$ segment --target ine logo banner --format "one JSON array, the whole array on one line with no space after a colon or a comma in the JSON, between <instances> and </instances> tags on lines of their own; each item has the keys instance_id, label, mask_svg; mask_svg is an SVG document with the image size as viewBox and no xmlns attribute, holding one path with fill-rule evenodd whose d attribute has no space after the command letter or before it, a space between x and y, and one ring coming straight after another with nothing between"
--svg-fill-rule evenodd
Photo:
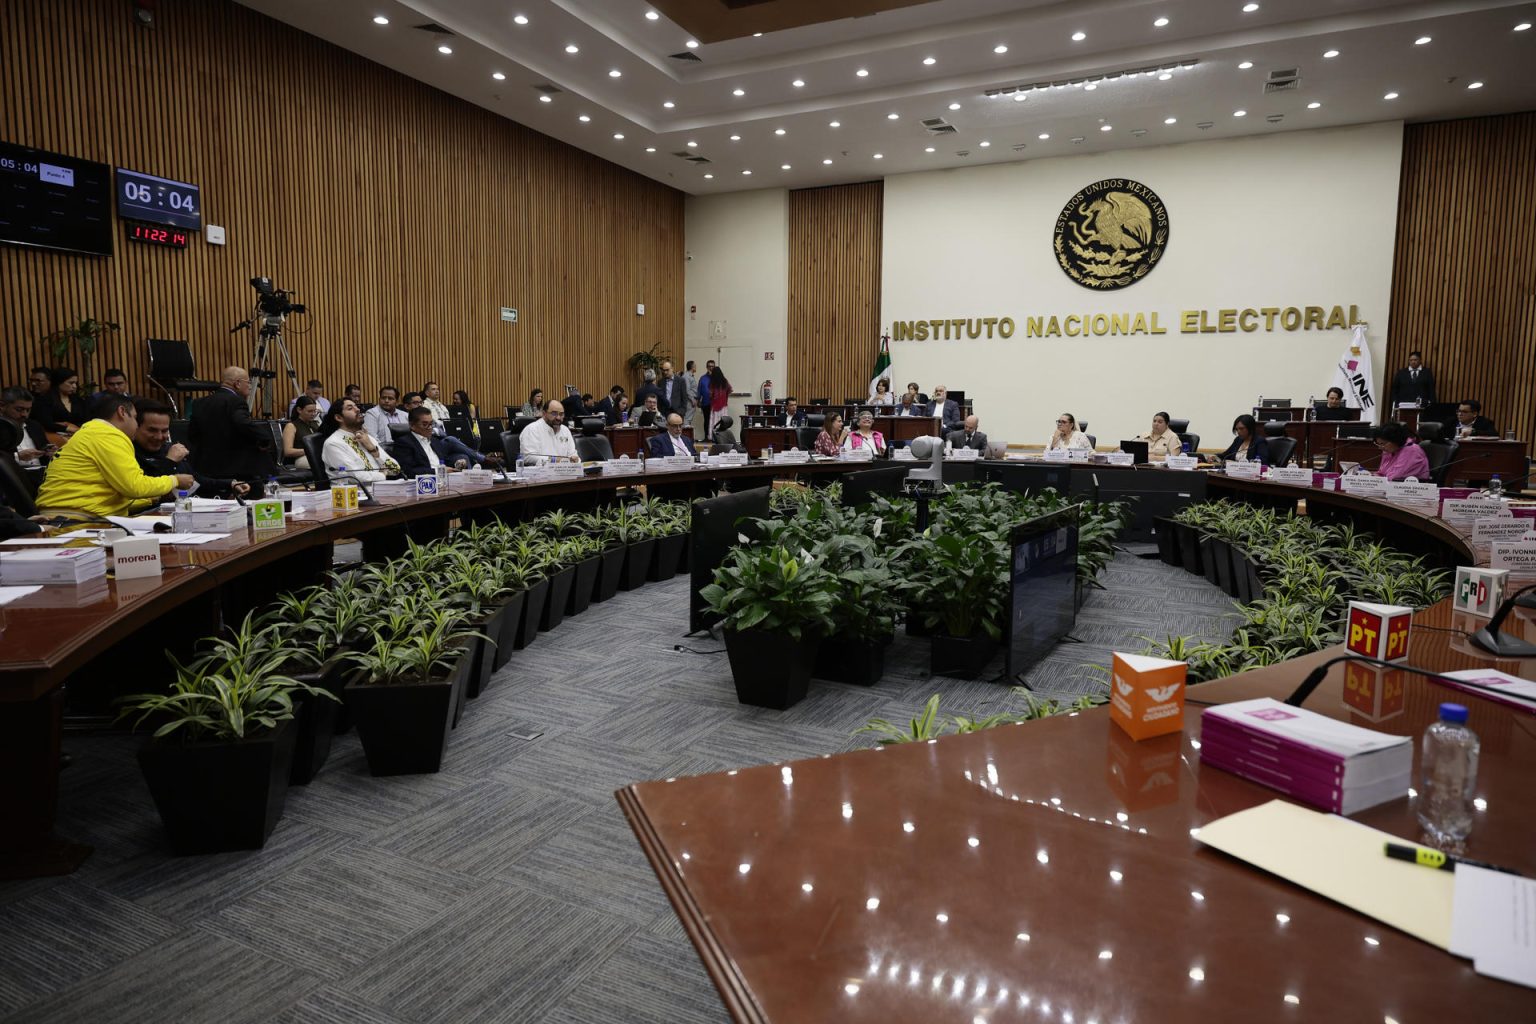
<instances>
[{"instance_id":1,"label":"ine logo banner","mask_svg":"<svg viewBox=\"0 0 1536 1024\"><path fill-rule=\"evenodd\" d=\"M1149 273L1165 253L1169 237L1169 216L1161 199L1148 187L1136 181L1115 178L1101 180L1079 191L1065 204L1055 224L1053 246L1060 267L1078 285L1097 291L1119 290L1137 282Z\"/></svg>"}]
</instances>

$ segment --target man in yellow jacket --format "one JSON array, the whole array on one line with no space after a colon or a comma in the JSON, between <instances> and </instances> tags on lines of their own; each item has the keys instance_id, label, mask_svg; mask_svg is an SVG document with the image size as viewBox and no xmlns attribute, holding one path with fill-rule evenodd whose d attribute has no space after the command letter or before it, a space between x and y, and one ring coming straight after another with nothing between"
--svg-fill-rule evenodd
<instances>
[{"instance_id":1,"label":"man in yellow jacket","mask_svg":"<svg viewBox=\"0 0 1536 1024\"><path fill-rule=\"evenodd\" d=\"M135 457L132 437L137 427L137 414L131 396L109 395L101 399L96 410L99 418L90 420L72 436L51 463L35 500L40 512L82 512L94 516L122 515L180 488L190 488L194 478L189 474L145 476Z\"/></svg>"}]
</instances>

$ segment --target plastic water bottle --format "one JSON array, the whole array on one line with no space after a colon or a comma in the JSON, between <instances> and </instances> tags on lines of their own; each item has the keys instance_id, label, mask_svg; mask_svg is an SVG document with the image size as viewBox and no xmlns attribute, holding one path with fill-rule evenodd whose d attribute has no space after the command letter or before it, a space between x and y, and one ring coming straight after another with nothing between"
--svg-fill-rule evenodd
<instances>
[{"instance_id":1,"label":"plastic water bottle","mask_svg":"<svg viewBox=\"0 0 1536 1024\"><path fill-rule=\"evenodd\" d=\"M1494 474L1489 481L1483 493L1485 497L1495 500L1501 500L1503 496L1503 487L1501 478L1498 474Z\"/></svg>"},{"instance_id":2,"label":"plastic water bottle","mask_svg":"<svg viewBox=\"0 0 1536 1024\"><path fill-rule=\"evenodd\" d=\"M1469 713L1464 705L1443 702L1440 706L1440 719L1425 730L1421 743L1421 785L1418 797L1418 819L1425 832L1436 842L1453 843L1465 839L1473 824L1473 795L1475 787L1480 746L1478 738L1465 724Z\"/></svg>"},{"instance_id":3,"label":"plastic water bottle","mask_svg":"<svg viewBox=\"0 0 1536 1024\"><path fill-rule=\"evenodd\" d=\"M269 499L277 497L279 487L276 476L269 476L264 491L264 496Z\"/></svg>"},{"instance_id":4,"label":"plastic water bottle","mask_svg":"<svg viewBox=\"0 0 1536 1024\"><path fill-rule=\"evenodd\" d=\"M1181 443L1181 451L1183 455L1188 455L1192 454L1192 444L1186 441Z\"/></svg>"},{"instance_id":5,"label":"plastic water bottle","mask_svg":"<svg viewBox=\"0 0 1536 1024\"><path fill-rule=\"evenodd\" d=\"M175 507L177 511L192 512L192 502L188 491L184 489L178 489L176 493L176 500Z\"/></svg>"},{"instance_id":6,"label":"plastic water bottle","mask_svg":"<svg viewBox=\"0 0 1536 1024\"><path fill-rule=\"evenodd\" d=\"M515 461L514 470L515 477L522 479L525 462L524 457L520 454Z\"/></svg>"}]
</instances>

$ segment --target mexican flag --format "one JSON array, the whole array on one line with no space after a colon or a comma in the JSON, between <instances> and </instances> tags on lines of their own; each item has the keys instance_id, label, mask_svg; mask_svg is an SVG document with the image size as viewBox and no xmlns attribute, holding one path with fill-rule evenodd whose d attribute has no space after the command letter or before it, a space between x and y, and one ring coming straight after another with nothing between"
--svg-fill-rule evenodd
<instances>
[{"instance_id":1,"label":"mexican flag","mask_svg":"<svg viewBox=\"0 0 1536 1024\"><path fill-rule=\"evenodd\" d=\"M891 362L889 343L891 337L887 334L881 337L877 356L869 383L868 392L871 399L875 396L878 382L885 378L889 383Z\"/></svg>"}]
</instances>

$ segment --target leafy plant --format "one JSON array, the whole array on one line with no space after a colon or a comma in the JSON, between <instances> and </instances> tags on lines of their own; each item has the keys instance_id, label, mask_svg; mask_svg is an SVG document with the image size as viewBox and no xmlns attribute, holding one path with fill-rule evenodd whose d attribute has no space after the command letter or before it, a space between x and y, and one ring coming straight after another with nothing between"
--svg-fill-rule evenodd
<instances>
[{"instance_id":1,"label":"leafy plant","mask_svg":"<svg viewBox=\"0 0 1536 1024\"><path fill-rule=\"evenodd\" d=\"M271 729L294 715L294 693L335 700L335 695L282 674L281 669L289 654L277 649L262 657L205 657L185 666L168 653L176 675L169 692L136 694L119 698L123 708L120 718L139 712L133 723L135 728L149 718L164 719L152 735L159 740L179 732L188 743L205 739L237 741L258 730Z\"/></svg>"},{"instance_id":2,"label":"leafy plant","mask_svg":"<svg viewBox=\"0 0 1536 1024\"><path fill-rule=\"evenodd\" d=\"M940 715L941 694L934 694L929 698L921 715L912 719L906 729L882 718L873 719L855 731L854 735L866 732L875 734L879 745L924 741L939 738L947 734L966 734L1047 717L1090 709L1105 702L1107 698L1100 696L1083 696L1064 704L1053 699L1040 698L1023 687L1013 687L1010 693L1026 702L1020 710L1002 711L980 718Z\"/></svg>"},{"instance_id":3,"label":"leafy plant","mask_svg":"<svg viewBox=\"0 0 1536 1024\"><path fill-rule=\"evenodd\" d=\"M120 330L116 322L101 321L88 317L73 325L62 328L47 335L41 340L46 344L55 360L64 360L72 347L78 352L83 376L83 389L87 391L95 386L93 374L93 361L103 335Z\"/></svg>"},{"instance_id":4,"label":"leafy plant","mask_svg":"<svg viewBox=\"0 0 1536 1024\"><path fill-rule=\"evenodd\" d=\"M813 553L803 550L797 555L783 546L734 548L715 572L714 581L699 592L707 607L721 617L724 629L735 631L754 629L783 633L799 641L806 633L828 633L837 603L836 580Z\"/></svg>"},{"instance_id":5,"label":"leafy plant","mask_svg":"<svg viewBox=\"0 0 1536 1024\"><path fill-rule=\"evenodd\" d=\"M999 536L988 531L964 534L952 533L918 538L908 544L907 554L914 591L920 602L918 609L928 627L941 625L953 637L969 637L984 633L993 640L1000 639L1006 610L1007 546Z\"/></svg>"},{"instance_id":6,"label":"leafy plant","mask_svg":"<svg viewBox=\"0 0 1536 1024\"><path fill-rule=\"evenodd\" d=\"M664 342L656 341L650 348L632 353L627 361L627 365L631 370L642 371L649 369L659 372L661 363L672 358L668 355L658 354L658 350Z\"/></svg>"},{"instance_id":7,"label":"leafy plant","mask_svg":"<svg viewBox=\"0 0 1536 1024\"><path fill-rule=\"evenodd\" d=\"M442 675L463 652L464 644L483 635L465 627L462 610L419 603L407 611L414 621L413 627L403 632L396 630L392 636L382 637L370 650L353 652L347 657L363 670L362 682L369 684L424 683Z\"/></svg>"}]
</instances>

